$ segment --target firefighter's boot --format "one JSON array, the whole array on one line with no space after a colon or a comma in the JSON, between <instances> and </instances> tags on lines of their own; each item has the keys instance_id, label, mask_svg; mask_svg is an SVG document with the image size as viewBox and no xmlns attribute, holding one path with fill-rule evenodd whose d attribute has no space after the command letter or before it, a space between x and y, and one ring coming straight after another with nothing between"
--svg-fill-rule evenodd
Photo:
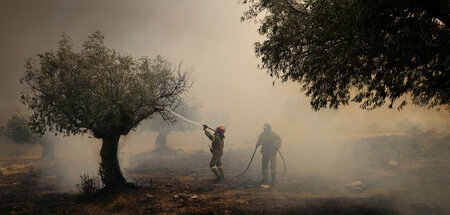
<instances>
[{"instance_id":1,"label":"firefighter's boot","mask_svg":"<svg viewBox=\"0 0 450 215\"><path fill-rule=\"evenodd\" d=\"M218 168L218 169L220 176L219 175L220 180L224 180L225 179L223 167L221 166L219 167Z\"/></svg>"},{"instance_id":2,"label":"firefighter's boot","mask_svg":"<svg viewBox=\"0 0 450 215\"><path fill-rule=\"evenodd\" d=\"M273 187L275 185L276 181L276 174L277 173L273 172L271 174L271 181L270 186Z\"/></svg>"},{"instance_id":3,"label":"firefighter's boot","mask_svg":"<svg viewBox=\"0 0 450 215\"><path fill-rule=\"evenodd\" d=\"M263 170L262 173L262 179L261 184L263 185L267 185L268 183L268 172L267 170Z\"/></svg>"},{"instance_id":4,"label":"firefighter's boot","mask_svg":"<svg viewBox=\"0 0 450 215\"><path fill-rule=\"evenodd\" d=\"M216 177L216 181L220 180L220 173L217 167L218 166L215 166L211 167L211 169L212 173L213 172Z\"/></svg>"}]
</instances>

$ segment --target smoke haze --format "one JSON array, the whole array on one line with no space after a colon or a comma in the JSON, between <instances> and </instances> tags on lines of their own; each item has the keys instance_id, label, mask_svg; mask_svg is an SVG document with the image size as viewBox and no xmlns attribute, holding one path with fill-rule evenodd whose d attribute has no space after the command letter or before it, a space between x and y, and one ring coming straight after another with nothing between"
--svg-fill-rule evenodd
<instances>
[{"instance_id":1,"label":"smoke haze","mask_svg":"<svg viewBox=\"0 0 450 215\"><path fill-rule=\"evenodd\" d=\"M129 1L107 0L88 1L54 0L37 1L21 0L5 0L0 8L0 92L0 126L5 124L11 112L18 108L27 109L18 101L22 87L19 82L24 72L24 59L54 48L64 32L71 37L76 48L92 33L98 30L104 35L106 46L136 57L162 55L175 64L182 62L182 69L193 70L192 77L194 84L190 92L201 104L200 115L203 123L213 126L224 125L227 129L225 147L225 154L232 149L252 150L265 122L271 123L273 130L282 137L282 149L288 162L289 174L293 177L304 177L308 175L318 175L338 180L342 184L364 179L366 184L372 179L363 177L366 172L352 170L372 167L379 161L382 168L387 167L390 160L395 160L402 169L412 161L395 155L385 158L376 157L371 150L371 145L382 144L398 145L400 150L415 150L407 147L424 147L428 157L435 157L448 165L450 121L448 111L439 111L407 105L402 112L384 107L373 111L360 110L357 103L342 107L338 110L323 110L316 112L311 109L308 98L301 93L298 84L289 82L283 83L272 78L256 67L261 62L255 56L253 43L265 39L257 34L257 27L254 23L240 22L240 18L246 7L235 0L156 1L138 0ZM56 156L64 160L56 171L68 177L63 187L74 188L79 179L79 175L87 172L95 174L98 169L100 141L84 136L58 138ZM121 148L119 155L122 168L127 169L131 157L154 148L156 133L138 129L120 140ZM207 139L199 127L196 131L172 132L168 138L168 145L186 152L205 151ZM0 147L10 150L13 145L3 138ZM404 184L407 178L400 178L396 183ZM437 172L432 172L438 177L449 178ZM437 200L444 200L441 194L435 194ZM430 190L435 191L441 185L436 185ZM389 146L379 146L388 151ZM385 183L373 179L374 183ZM9 153L2 153L4 159ZM82 161L86 163L78 165Z\"/></svg>"}]
</instances>

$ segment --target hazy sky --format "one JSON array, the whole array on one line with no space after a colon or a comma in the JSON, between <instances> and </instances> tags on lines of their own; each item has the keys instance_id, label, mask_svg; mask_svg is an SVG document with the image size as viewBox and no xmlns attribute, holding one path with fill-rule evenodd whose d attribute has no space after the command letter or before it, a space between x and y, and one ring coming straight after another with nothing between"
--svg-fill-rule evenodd
<instances>
[{"instance_id":1,"label":"hazy sky","mask_svg":"<svg viewBox=\"0 0 450 215\"><path fill-rule=\"evenodd\" d=\"M313 140L319 138L341 139L401 133L406 133L413 128L424 130L450 131L449 112L415 107L410 105L400 112L395 109L382 108L371 112L361 110L354 104L337 110L326 110L315 112L310 108L309 99L302 95L297 84L276 82L273 88L271 78L264 71L258 70L257 66L260 61L255 57L253 43L263 39L257 32L257 26L252 22L240 22L240 17L246 7L235 0L172 0L121 1L103 0L43 0L39 1L21 0L2 0L0 10L0 90L0 123L4 124L10 112L17 108L23 108L19 101L21 87L19 80L24 71L23 65L25 57L35 57L37 53L56 48L56 44L63 33L69 34L77 48L93 32L99 30L105 35L107 46L136 57L145 55L151 57L162 55L175 64L182 62L186 70L194 70L192 77L194 84L190 94L198 99L204 112L212 112L223 113L229 116L228 122L227 141L232 144L254 143L265 122L272 123L274 130L281 134L287 142L297 140Z\"/></svg>"},{"instance_id":2,"label":"hazy sky","mask_svg":"<svg viewBox=\"0 0 450 215\"><path fill-rule=\"evenodd\" d=\"M278 81L272 86L273 79L256 66L261 62L254 54L254 42L265 39L257 33L257 26L252 22L240 22L240 17L247 7L236 0L122 0L0 0L0 125L4 125L11 112L18 108L25 109L20 103L19 98L22 87L19 82L24 72L24 59L54 48L64 32L71 37L76 48L92 33L98 30L104 34L106 46L137 57L162 55L175 64L183 62L183 69L193 70L192 76L194 84L189 94L201 104L202 122L210 122L211 127L223 124L227 127L224 157L232 155L233 148L241 148L250 153L265 122L271 123L274 131L280 134L283 141L281 150L285 156L290 174L306 175L310 173L327 175L334 180L340 177L346 177L342 184L360 179L342 168L352 169L364 160L365 153L353 158L353 147L364 139L383 142L409 144L413 138L429 140L423 132L429 132L432 141L448 141L450 123L448 111L439 111L407 105L402 112L384 107L373 111L360 110L357 103L342 107L338 110L323 110L316 112L311 109L308 98L301 93L298 84ZM72 190L82 174L89 173L95 175L98 169L101 140L85 137L58 138L56 149L59 167L56 171L63 177L62 186ZM137 154L148 152L153 146L157 133L139 130L120 139L119 157L123 173L127 175L126 168L131 165L130 159ZM199 127L196 131L171 133L168 138L169 147L190 151L207 150L208 140ZM0 156L11 154L15 149L12 144L0 144ZM8 142L5 137L0 137L0 143ZM255 163L259 163L260 157L258 153ZM439 183L434 190L442 190Z\"/></svg>"}]
</instances>

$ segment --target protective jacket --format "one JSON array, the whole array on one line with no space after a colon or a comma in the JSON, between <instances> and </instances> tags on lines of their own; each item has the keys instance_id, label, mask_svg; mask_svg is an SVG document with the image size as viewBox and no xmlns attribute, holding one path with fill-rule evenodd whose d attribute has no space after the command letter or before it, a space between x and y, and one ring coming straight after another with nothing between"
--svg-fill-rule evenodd
<instances>
[{"instance_id":1,"label":"protective jacket","mask_svg":"<svg viewBox=\"0 0 450 215\"><path fill-rule=\"evenodd\" d=\"M257 142L258 146L262 144L261 153L266 154L275 154L277 151L281 146L281 139L279 135L272 131L268 132L262 132L259 137Z\"/></svg>"},{"instance_id":2,"label":"protective jacket","mask_svg":"<svg viewBox=\"0 0 450 215\"><path fill-rule=\"evenodd\" d=\"M205 130L205 134L212 142L212 143L213 154L221 155L223 154L223 150L224 144L223 137L222 137L218 134L213 135L208 131Z\"/></svg>"}]
</instances>

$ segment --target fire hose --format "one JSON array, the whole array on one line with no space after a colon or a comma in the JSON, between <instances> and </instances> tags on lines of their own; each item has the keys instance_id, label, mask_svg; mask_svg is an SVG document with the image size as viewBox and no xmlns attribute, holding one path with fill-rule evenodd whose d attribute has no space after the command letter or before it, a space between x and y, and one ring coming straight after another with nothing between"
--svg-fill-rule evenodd
<instances>
[{"instance_id":1,"label":"fire hose","mask_svg":"<svg viewBox=\"0 0 450 215\"><path fill-rule=\"evenodd\" d=\"M251 165L251 164L253 160L258 147L260 146L258 145L257 145L254 150L251 158L246 168L243 172L238 175L234 176L237 177L244 175L247 171ZM281 158L283 162L283 173L281 177L280 176L280 181L282 177L283 178L286 172L286 165L285 160L282 153L281 153L279 149L277 149L277 151Z\"/></svg>"},{"instance_id":2,"label":"fire hose","mask_svg":"<svg viewBox=\"0 0 450 215\"><path fill-rule=\"evenodd\" d=\"M163 109L170 112L181 119L185 121L196 125L204 127L203 126L203 125L199 123L186 118L186 117L183 116L173 111L167 109ZM207 126L206 127L206 128L212 131L216 131L215 130ZM210 150L212 150L211 146L207 143L208 146Z\"/></svg>"},{"instance_id":3,"label":"fire hose","mask_svg":"<svg viewBox=\"0 0 450 215\"><path fill-rule=\"evenodd\" d=\"M241 176L246 173L250 166L252 162L257 149L259 146L260 145L257 145L254 150L251 158L246 168L243 172L236 176L237 177Z\"/></svg>"}]
</instances>

